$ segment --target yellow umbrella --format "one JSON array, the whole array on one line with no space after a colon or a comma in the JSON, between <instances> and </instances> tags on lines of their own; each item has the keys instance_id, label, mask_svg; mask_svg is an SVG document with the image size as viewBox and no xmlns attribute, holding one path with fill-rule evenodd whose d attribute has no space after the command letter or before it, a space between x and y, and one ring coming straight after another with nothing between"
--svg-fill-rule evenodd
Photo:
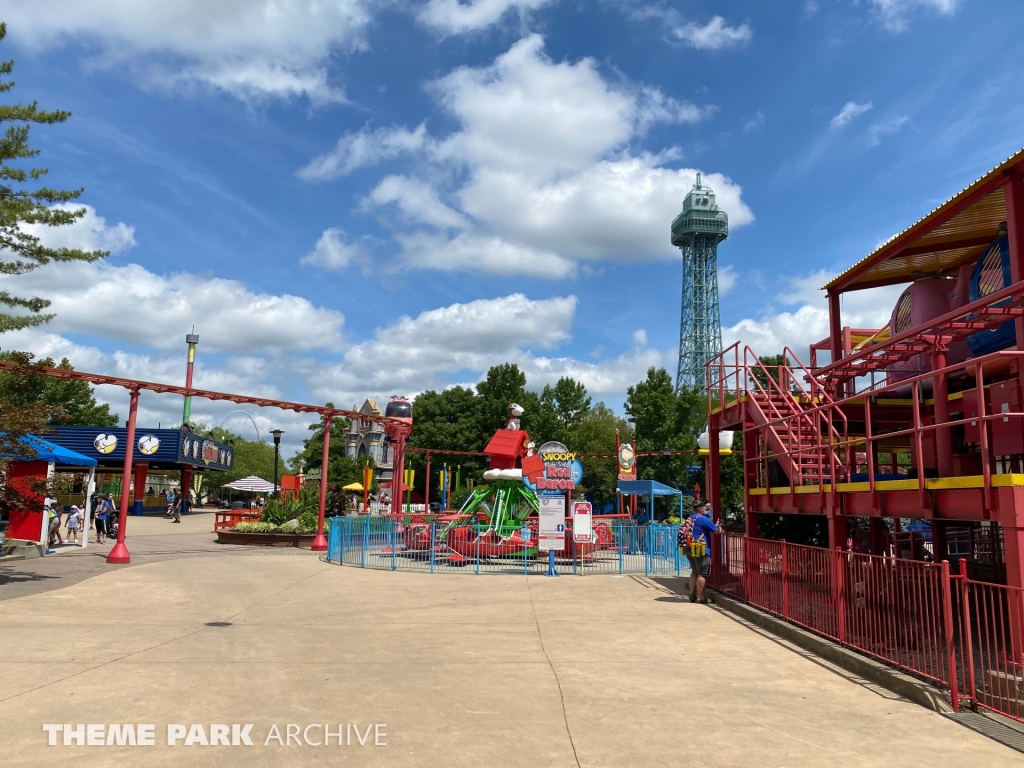
<instances>
[{"instance_id":1,"label":"yellow umbrella","mask_svg":"<svg viewBox=\"0 0 1024 768\"><path fill-rule=\"evenodd\" d=\"M362 484L358 482L354 482L342 487L342 490L351 491L356 491L363 492L364 488Z\"/></svg>"}]
</instances>

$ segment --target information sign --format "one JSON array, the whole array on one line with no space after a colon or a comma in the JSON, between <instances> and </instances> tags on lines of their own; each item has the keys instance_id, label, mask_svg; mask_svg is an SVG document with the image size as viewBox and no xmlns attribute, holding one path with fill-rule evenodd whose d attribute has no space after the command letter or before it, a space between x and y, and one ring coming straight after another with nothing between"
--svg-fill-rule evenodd
<instances>
[{"instance_id":1,"label":"information sign","mask_svg":"<svg viewBox=\"0 0 1024 768\"><path fill-rule=\"evenodd\" d=\"M593 533L592 514L592 506L590 502L580 501L572 501L573 538L575 543L591 543Z\"/></svg>"},{"instance_id":2,"label":"information sign","mask_svg":"<svg viewBox=\"0 0 1024 768\"><path fill-rule=\"evenodd\" d=\"M539 497L540 504L538 542L540 551L560 551L564 549L565 526L565 495L549 495L545 494Z\"/></svg>"}]
</instances>

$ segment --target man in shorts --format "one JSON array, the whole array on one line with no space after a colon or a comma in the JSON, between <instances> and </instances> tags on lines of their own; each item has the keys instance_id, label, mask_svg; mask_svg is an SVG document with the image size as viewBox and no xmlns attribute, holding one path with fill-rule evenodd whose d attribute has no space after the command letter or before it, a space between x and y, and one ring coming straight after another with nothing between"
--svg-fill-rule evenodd
<instances>
[{"instance_id":1,"label":"man in shorts","mask_svg":"<svg viewBox=\"0 0 1024 768\"><path fill-rule=\"evenodd\" d=\"M687 557L691 570L689 585L689 598L691 602L699 602L705 604L709 602L704 594L707 578L710 574L712 559L712 533L718 533L722 531L721 526L715 524L710 518L711 508L710 503L704 503L694 514L691 537L694 543L703 543L705 547L705 554L698 558L687 553Z\"/></svg>"}]
</instances>

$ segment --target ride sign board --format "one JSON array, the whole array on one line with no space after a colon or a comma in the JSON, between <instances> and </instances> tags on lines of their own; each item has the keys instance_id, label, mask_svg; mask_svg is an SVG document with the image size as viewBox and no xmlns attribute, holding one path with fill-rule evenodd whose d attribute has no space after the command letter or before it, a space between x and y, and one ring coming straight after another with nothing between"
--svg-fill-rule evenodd
<instances>
[{"instance_id":1,"label":"ride sign board","mask_svg":"<svg viewBox=\"0 0 1024 768\"><path fill-rule=\"evenodd\" d=\"M569 451L563 444L551 441L541 446L537 454L543 463L539 463L533 455L523 458L523 483L539 495L550 494L558 494L564 496L573 492L583 476L583 469L575 453Z\"/></svg>"},{"instance_id":2,"label":"ride sign board","mask_svg":"<svg viewBox=\"0 0 1024 768\"><path fill-rule=\"evenodd\" d=\"M539 497L540 505L539 514L538 547L540 551L560 551L564 549L565 527L565 495L545 495Z\"/></svg>"},{"instance_id":3,"label":"ride sign board","mask_svg":"<svg viewBox=\"0 0 1024 768\"><path fill-rule=\"evenodd\" d=\"M591 543L593 536L593 523L592 506L590 502L580 501L572 501L573 538L575 543Z\"/></svg>"}]
</instances>

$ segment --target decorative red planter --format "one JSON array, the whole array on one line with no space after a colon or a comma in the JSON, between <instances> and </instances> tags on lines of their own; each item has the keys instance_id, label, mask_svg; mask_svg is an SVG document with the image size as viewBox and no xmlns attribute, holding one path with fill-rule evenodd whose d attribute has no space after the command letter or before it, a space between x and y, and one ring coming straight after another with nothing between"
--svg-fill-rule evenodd
<instances>
[{"instance_id":1,"label":"decorative red planter","mask_svg":"<svg viewBox=\"0 0 1024 768\"><path fill-rule=\"evenodd\" d=\"M316 533L297 533L277 532L269 533L247 532L238 532L228 529L217 530L217 543L252 546L311 548L313 542L316 537Z\"/></svg>"}]
</instances>

